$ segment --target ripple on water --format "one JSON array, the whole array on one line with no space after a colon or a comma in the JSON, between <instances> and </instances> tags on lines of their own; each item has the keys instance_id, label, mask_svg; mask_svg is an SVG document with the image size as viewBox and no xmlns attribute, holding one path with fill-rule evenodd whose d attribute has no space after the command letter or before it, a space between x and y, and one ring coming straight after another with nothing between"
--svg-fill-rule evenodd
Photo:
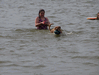
<instances>
[{"instance_id":1,"label":"ripple on water","mask_svg":"<svg viewBox=\"0 0 99 75\"><path fill-rule=\"evenodd\" d=\"M0 64L9 63L11 63L11 61L0 61Z\"/></svg>"},{"instance_id":2,"label":"ripple on water","mask_svg":"<svg viewBox=\"0 0 99 75\"><path fill-rule=\"evenodd\" d=\"M34 66L33 65L31 66L24 66L24 65L20 67L32 68L31 67L35 69L39 69L47 67L46 66L42 64Z\"/></svg>"},{"instance_id":3,"label":"ripple on water","mask_svg":"<svg viewBox=\"0 0 99 75\"><path fill-rule=\"evenodd\" d=\"M87 65L94 66L98 66L98 63L96 64L97 63L85 62L82 64Z\"/></svg>"},{"instance_id":4,"label":"ripple on water","mask_svg":"<svg viewBox=\"0 0 99 75\"><path fill-rule=\"evenodd\" d=\"M97 59L95 60L99 59L99 56L73 56L72 59L80 58L80 59L84 58L82 59Z\"/></svg>"},{"instance_id":5,"label":"ripple on water","mask_svg":"<svg viewBox=\"0 0 99 75\"><path fill-rule=\"evenodd\" d=\"M18 75L16 74L23 75L74 75L99 75L98 69L99 65L99 54L98 56L99 50L99 35L99 21L97 20L86 20L89 15L91 18L92 14L94 17L98 11L99 1L97 0L46 0L0 0L1 4L0 5L0 21L0 70L0 74L3 75L14 75L12 74ZM39 16L38 15L38 12L40 8L44 8L46 12L46 17L48 17L50 21L51 22L55 24L50 28L52 28L58 25L61 25L63 32L64 35L56 35L49 33L49 30L37 30L34 24L35 24L35 17Z\"/></svg>"}]
</instances>

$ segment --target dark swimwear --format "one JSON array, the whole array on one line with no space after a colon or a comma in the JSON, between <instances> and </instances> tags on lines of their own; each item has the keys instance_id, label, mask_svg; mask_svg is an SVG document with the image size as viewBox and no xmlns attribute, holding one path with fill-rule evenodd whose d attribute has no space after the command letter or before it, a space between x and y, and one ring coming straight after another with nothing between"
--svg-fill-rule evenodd
<instances>
[{"instance_id":1,"label":"dark swimwear","mask_svg":"<svg viewBox=\"0 0 99 75\"><path fill-rule=\"evenodd\" d=\"M48 25L43 25L42 23L42 25L37 27L37 29L48 29L47 26ZM42 22L43 22L42 19L39 19L39 23ZM44 21L46 22L47 21L46 17Z\"/></svg>"}]
</instances>

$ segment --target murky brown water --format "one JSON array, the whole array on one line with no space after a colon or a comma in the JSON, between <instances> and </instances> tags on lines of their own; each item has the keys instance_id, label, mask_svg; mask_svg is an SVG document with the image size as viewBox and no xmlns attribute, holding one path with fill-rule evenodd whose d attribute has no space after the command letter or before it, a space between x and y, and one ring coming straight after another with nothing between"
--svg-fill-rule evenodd
<instances>
[{"instance_id":1,"label":"murky brown water","mask_svg":"<svg viewBox=\"0 0 99 75\"><path fill-rule=\"evenodd\" d=\"M99 20L86 20L87 17L94 17L99 11L99 1L97 0L47 0L0 0L0 75L99 75ZM47 30L36 30L34 23L35 18L38 16L38 12L40 8L44 8L46 12L45 16L49 18L50 22L55 24L52 27L59 25L61 26L63 30L63 34L58 36L52 34Z\"/></svg>"}]
</instances>

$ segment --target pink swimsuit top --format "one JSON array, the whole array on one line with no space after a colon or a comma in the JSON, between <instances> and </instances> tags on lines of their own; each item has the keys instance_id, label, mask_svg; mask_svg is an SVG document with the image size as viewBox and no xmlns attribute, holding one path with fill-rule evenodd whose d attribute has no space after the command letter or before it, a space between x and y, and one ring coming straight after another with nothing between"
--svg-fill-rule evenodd
<instances>
[{"instance_id":1,"label":"pink swimsuit top","mask_svg":"<svg viewBox=\"0 0 99 75\"><path fill-rule=\"evenodd\" d=\"M42 25L37 27L37 29L48 29L47 26L48 25L43 25L42 23ZM40 18L39 23L42 22L43 22ZM47 21L46 17L44 21L46 22Z\"/></svg>"}]
</instances>

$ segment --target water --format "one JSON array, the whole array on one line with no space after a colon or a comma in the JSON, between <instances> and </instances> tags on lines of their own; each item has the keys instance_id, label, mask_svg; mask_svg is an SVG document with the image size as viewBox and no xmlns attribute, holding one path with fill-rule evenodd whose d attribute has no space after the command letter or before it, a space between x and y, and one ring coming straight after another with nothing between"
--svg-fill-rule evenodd
<instances>
[{"instance_id":1,"label":"water","mask_svg":"<svg viewBox=\"0 0 99 75\"><path fill-rule=\"evenodd\" d=\"M87 17L94 17L99 11L99 1L97 0L47 0L0 0L0 75L99 75L99 20L87 20ZM35 19L38 15L38 11L42 8L44 8L46 12L45 16L49 18L50 22L55 24L50 28L56 27L55 26L59 25L62 27L63 33L62 35L57 35L59 36L50 33L49 30L36 30L36 28L34 24Z\"/></svg>"}]
</instances>

